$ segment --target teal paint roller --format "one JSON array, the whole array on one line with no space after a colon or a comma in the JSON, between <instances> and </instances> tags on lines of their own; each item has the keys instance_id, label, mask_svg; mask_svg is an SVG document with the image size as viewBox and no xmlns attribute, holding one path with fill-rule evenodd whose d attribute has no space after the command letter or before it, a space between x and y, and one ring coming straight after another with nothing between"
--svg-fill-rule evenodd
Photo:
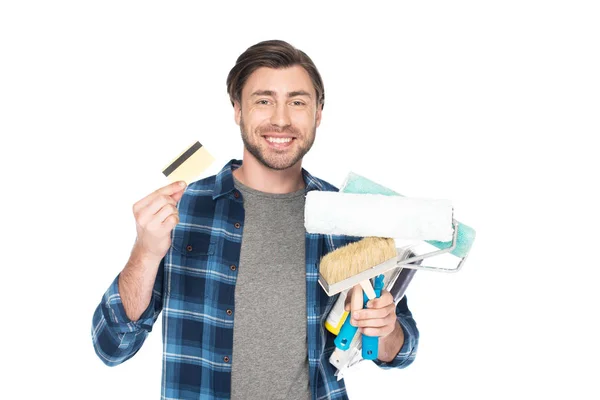
<instances>
[{"instance_id":1,"label":"teal paint roller","mask_svg":"<svg viewBox=\"0 0 600 400\"><path fill-rule=\"evenodd\" d=\"M457 221L456 237L456 241L446 241L426 240L426 242L445 252L447 251L458 258L458 262L454 268L447 268L431 267L416 265L410 266L410 268L432 270L444 272L457 272L464 264L477 234L473 228ZM378 194L388 196L402 196L402 195L386 187L353 172L349 172L339 191L344 193L365 194ZM407 264L435 255L434 254L419 258L416 256L412 259L405 260L404 263Z\"/></svg>"}]
</instances>

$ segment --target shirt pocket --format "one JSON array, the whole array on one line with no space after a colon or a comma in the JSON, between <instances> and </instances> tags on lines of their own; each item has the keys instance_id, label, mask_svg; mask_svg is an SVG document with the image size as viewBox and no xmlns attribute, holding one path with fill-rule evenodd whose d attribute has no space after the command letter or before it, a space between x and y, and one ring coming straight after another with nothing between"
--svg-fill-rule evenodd
<instances>
[{"instance_id":1,"label":"shirt pocket","mask_svg":"<svg viewBox=\"0 0 600 400\"><path fill-rule=\"evenodd\" d=\"M202 307L206 285L210 282L211 270L213 269L216 240L208 233L188 231L180 231L176 229L173 234L172 241L172 257L166 266L168 271L167 282L167 294L170 299L176 301L173 306L185 307L197 309Z\"/></svg>"},{"instance_id":2,"label":"shirt pocket","mask_svg":"<svg viewBox=\"0 0 600 400\"><path fill-rule=\"evenodd\" d=\"M185 232L176 230L173 235L172 244L173 249L177 254L179 256L187 258L196 258L204 256L209 256L214 254L215 241L211 239L211 235L206 233L198 232Z\"/></svg>"}]
</instances>

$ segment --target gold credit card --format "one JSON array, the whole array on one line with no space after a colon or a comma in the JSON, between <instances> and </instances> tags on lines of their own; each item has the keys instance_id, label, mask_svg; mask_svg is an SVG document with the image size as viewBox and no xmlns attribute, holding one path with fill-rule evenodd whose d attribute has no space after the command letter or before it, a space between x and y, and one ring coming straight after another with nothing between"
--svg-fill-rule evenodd
<instances>
[{"instance_id":1,"label":"gold credit card","mask_svg":"<svg viewBox=\"0 0 600 400\"><path fill-rule=\"evenodd\" d=\"M168 166L163 169L163 174L172 182L181 181L185 181L188 185L192 182L199 179L200 175L215 161L214 157L203 147L201 143L197 141L183 152L171 162Z\"/></svg>"}]
</instances>

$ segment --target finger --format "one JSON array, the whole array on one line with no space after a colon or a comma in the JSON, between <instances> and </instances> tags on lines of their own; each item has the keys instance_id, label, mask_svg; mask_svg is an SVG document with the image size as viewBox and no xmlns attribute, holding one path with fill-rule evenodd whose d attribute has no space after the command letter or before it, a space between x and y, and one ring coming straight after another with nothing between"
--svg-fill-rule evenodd
<instances>
[{"instance_id":1,"label":"finger","mask_svg":"<svg viewBox=\"0 0 600 400\"><path fill-rule=\"evenodd\" d=\"M367 327L363 327L359 328L359 332L364 335L369 336L382 337L387 336L393 332L395 327L391 326L387 326L385 327L379 328Z\"/></svg>"},{"instance_id":2,"label":"finger","mask_svg":"<svg viewBox=\"0 0 600 400\"><path fill-rule=\"evenodd\" d=\"M171 204L166 204L156 215L157 220L160 221L161 224L165 222L168 217L170 217L170 215L174 215L178 216L178 211L177 207Z\"/></svg>"},{"instance_id":3,"label":"finger","mask_svg":"<svg viewBox=\"0 0 600 400\"><path fill-rule=\"evenodd\" d=\"M382 318L364 319L352 319L353 325L360 327L383 327L387 325L393 325L396 319L395 314L394 316L388 315Z\"/></svg>"},{"instance_id":4,"label":"finger","mask_svg":"<svg viewBox=\"0 0 600 400\"><path fill-rule=\"evenodd\" d=\"M394 303L393 297L390 292L386 291L387 290L382 290L380 297L375 299L369 300L367 303L367 308L383 308L390 304Z\"/></svg>"},{"instance_id":5,"label":"finger","mask_svg":"<svg viewBox=\"0 0 600 400\"><path fill-rule=\"evenodd\" d=\"M155 215L162 209L167 205L171 206L176 207L176 201L166 194L161 196L157 197L146 207L139 212L136 217L138 222L141 226L145 226L153 220ZM162 222L163 220L159 221Z\"/></svg>"},{"instance_id":6,"label":"finger","mask_svg":"<svg viewBox=\"0 0 600 400\"><path fill-rule=\"evenodd\" d=\"M374 309L365 309L358 311L353 312L353 318L363 320L367 320L380 318L384 318L393 313L395 316L395 307L393 304L382 308Z\"/></svg>"},{"instance_id":7,"label":"finger","mask_svg":"<svg viewBox=\"0 0 600 400\"><path fill-rule=\"evenodd\" d=\"M166 205L171 205L175 207L177 203L171 196L166 195L162 195L156 197L154 201L149 204L142 212L146 212L152 215L156 214Z\"/></svg>"},{"instance_id":8,"label":"finger","mask_svg":"<svg viewBox=\"0 0 600 400\"><path fill-rule=\"evenodd\" d=\"M154 215L149 223L148 222L147 228L151 230L156 231L161 228L166 219L172 215L178 215L178 211L176 207L171 204L167 204L162 208Z\"/></svg>"},{"instance_id":9,"label":"finger","mask_svg":"<svg viewBox=\"0 0 600 400\"><path fill-rule=\"evenodd\" d=\"M162 227L163 231L171 232L175 226L179 223L179 216L174 214L172 214L163 222Z\"/></svg>"},{"instance_id":10,"label":"finger","mask_svg":"<svg viewBox=\"0 0 600 400\"><path fill-rule=\"evenodd\" d=\"M170 197L174 199L177 203L180 200L183 195L185 191L183 190L178 192L177 192L171 195Z\"/></svg>"},{"instance_id":11,"label":"finger","mask_svg":"<svg viewBox=\"0 0 600 400\"><path fill-rule=\"evenodd\" d=\"M158 189L134 204L134 212L139 212L140 209L144 208L148 205L158 196L165 195L170 196L177 193L182 191L186 186L185 181L177 181L165 186Z\"/></svg>"}]
</instances>

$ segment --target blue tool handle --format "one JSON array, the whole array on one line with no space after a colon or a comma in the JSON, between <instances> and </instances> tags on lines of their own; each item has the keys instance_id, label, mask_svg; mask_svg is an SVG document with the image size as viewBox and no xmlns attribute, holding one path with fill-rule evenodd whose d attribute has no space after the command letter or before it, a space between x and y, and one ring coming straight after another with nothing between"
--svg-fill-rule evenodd
<instances>
[{"instance_id":1,"label":"blue tool handle","mask_svg":"<svg viewBox=\"0 0 600 400\"><path fill-rule=\"evenodd\" d=\"M376 360L378 353L378 343L379 337L375 336L369 336L362 334L362 355L363 359L370 360ZM375 278L374 287L375 294L376 298L380 297L384 285L383 283L384 277L383 273ZM365 300L365 309L368 298L364 294Z\"/></svg>"},{"instance_id":2,"label":"blue tool handle","mask_svg":"<svg viewBox=\"0 0 600 400\"><path fill-rule=\"evenodd\" d=\"M341 350L348 350L353 339L359 327L354 326L350 323L351 319L352 313L350 312L347 317L342 326L338 334L334 340L334 344ZM363 293L363 308L365 307L368 300L369 300L367 296Z\"/></svg>"},{"instance_id":3,"label":"blue tool handle","mask_svg":"<svg viewBox=\"0 0 600 400\"><path fill-rule=\"evenodd\" d=\"M337 336L334 340L334 344L341 350L348 350L353 339L356 333L358 328L350 324L351 317L351 313L349 313Z\"/></svg>"}]
</instances>

